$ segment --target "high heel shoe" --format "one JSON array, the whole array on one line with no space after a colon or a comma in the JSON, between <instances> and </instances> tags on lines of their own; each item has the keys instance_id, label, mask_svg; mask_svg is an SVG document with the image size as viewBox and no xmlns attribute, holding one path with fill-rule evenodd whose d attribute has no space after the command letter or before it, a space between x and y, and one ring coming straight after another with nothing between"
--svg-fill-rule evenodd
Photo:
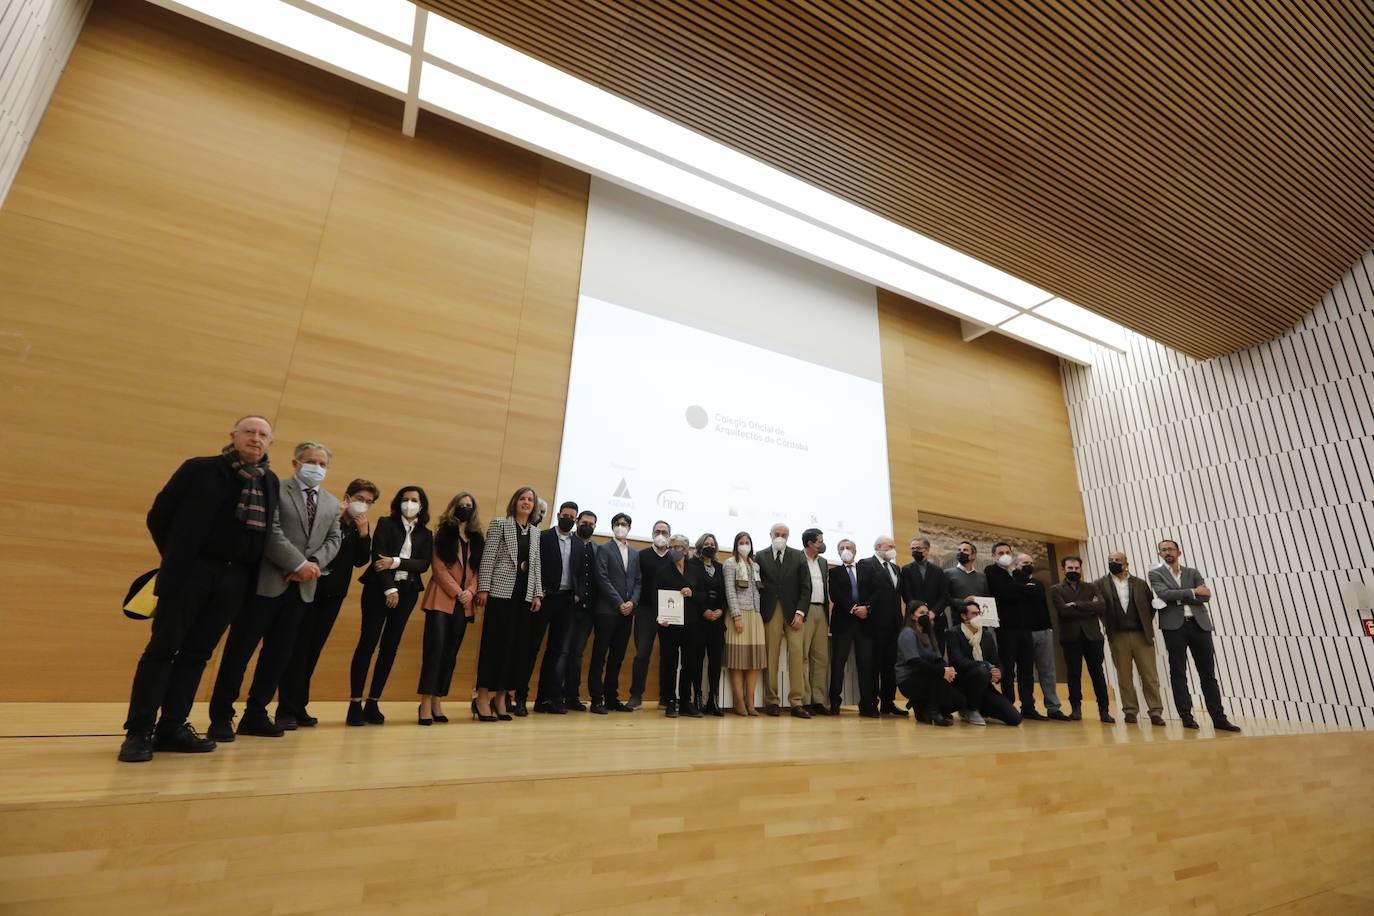
<instances>
[{"instance_id":1,"label":"high heel shoe","mask_svg":"<svg viewBox=\"0 0 1374 916\"><path fill-rule=\"evenodd\" d=\"M497 717L494 715L484 715L479 712L476 699L473 699L471 705L472 716L474 720L483 721L497 721Z\"/></svg>"},{"instance_id":2,"label":"high heel shoe","mask_svg":"<svg viewBox=\"0 0 1374 916\"><path fill-rule=\"evenodd\" d=\"M433 722L442 724L450 722L447 716L440 713L433 713Z\"/></svg>"},{"instance_id":3,"label":"high heel shoe","mask_svg":"<svg viewBox=\"0 0 1374 916\"><path fill-rule=\"evenodd\" d=\"M513 721L513 717L510 713L502 712L493 705L492 709L496 719L500 721Z\"/></svg>"},{"instance_id":4,"label":"high heel shoe","mask_svg":"<svg viewBox=\"0 0 1374 916\"><path fill-rule=\"evenodd\" d=\"M423 707L421 706L417 708L417 724L421 726L432 726L434 719L432 718L424 718L419 714Z\"/></svg>"}]
</instances>

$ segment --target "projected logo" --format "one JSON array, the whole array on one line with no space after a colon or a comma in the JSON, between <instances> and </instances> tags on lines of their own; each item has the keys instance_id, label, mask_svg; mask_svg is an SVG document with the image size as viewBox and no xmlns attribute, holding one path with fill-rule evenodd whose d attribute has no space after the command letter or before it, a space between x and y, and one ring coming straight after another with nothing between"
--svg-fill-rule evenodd
<instances>
[{"instance_id":1,"label":"projected logo","mask_svg":"<svg viewBox=\"0 0 1374 916\"><path fill-rule=\"evenodd\" d=\"M703 429L707 426L709 419L707 412L704 408L698 405L690 405L685 412L685 419L689 426L695 429Z\"/></svg>"},{"instance_id":2,"label":"projected logo","mask_svg":"<svg viewBox=\"0 0 1374 916\"><path fill-rule=\"evenodd\" d=\"M685 498L680 490L672 489L664 489L659 492L657 496L657 503L660 508L678 511L683 511L686 509Z\"/></svg>"},{"instance_id":3,"label":"projected logo","mask_svg":"<svg viewBox=\"0 0 1374 916\"><path fill-rule=\"evenodd\" d=\"M617 485L608 501L613 508L622 509L633 509L635 506L626 478L622 477Z\"/></svg>"}]
</instances>

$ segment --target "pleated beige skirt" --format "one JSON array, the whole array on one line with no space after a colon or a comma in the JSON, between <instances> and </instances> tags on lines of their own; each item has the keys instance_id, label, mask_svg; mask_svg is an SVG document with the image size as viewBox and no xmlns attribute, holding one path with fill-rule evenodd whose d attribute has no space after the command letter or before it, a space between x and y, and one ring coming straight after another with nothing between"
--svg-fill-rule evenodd
<instances>
[{"instance_id":1,"label":"pleated beige skirt","mask_svg":"<svg viewBox=\"0 0 1374 916\"><path fill-rule=\"evenodd\" d=\"M764 626L760 612L754 608L742 610L743 632L737 633L732 619L726 620L725 649L723 662L724 668L738 670L760 670L766 667L766 650Z\"/></svg>"}]
</instances>

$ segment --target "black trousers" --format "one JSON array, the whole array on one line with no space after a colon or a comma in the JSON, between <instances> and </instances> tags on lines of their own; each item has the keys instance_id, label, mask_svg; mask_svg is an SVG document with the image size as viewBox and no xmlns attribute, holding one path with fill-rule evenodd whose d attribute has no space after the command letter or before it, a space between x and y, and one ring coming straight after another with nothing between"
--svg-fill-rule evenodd
<instances>
[{"instance_id":1,"label":"black trousers","mask_svg":"<svg viewBox=\"0 0 1374 916\"><path fill-rule=\"evenodd\" d=\"M1104 671L1104 641L1088 639L1080 633L1077 638L1061 643L1067 667L1066 678L1068 686L1070 704L1073 709L1080 709L1082 702L1081 677L1081 664L1086 661L1099 712L1104 713L1108 712L1108 689Z\"/></svg>"},{"instance_id":2,"label":"black trousers","mask_svg":"<svg viewBox=\"0 0 1374 916\"><path fill-rule=\"evenodd\" d=\"M536 694L536 701L550 701L561 698L561 688L556 687L555 675L560 650L571 622L574 596L572 592L547 594L542 600L540 613L532 614L528 627L528 650L521 669L516 676L516 700L525 703L529 694L529 683L532 678L536 661L539 657L540 649L547 633L547 645L539 671L539 679Z\"/></svg>"},{"instance_id":3,"label":"black trousers","mask_svg":"<svg viewBox=\"0 0 1374 916\"><path fill-rule=\"evenodd\" d=\"M1220 688L1215 676L1215 651L1212 633L1201 628L1194 618L1185 618L1183 625L1176 630L1162 630L1167 651L1171 686L1176 708L1180 715L1191 715L1192 702L1187 683L1187 656L1191 652L1198 675L1208 713L1214 719L1226 719Z\"/></svg>"},{"instance_id":4,"label":"black trousers","mask_svg":"<svg viewBox=\"0 0 1374 916\"><path fill-rule=\"evenodd\" d=\"M350 667L350 697L362 697L368 671L375 650L376 656L370 691L366 694L367 698L380 699L388 678L407 623L418 598L418 591L412 588L402 588L398 593L398 602L396 608L387 608L384 591L379 585L368 583L364 587L361 599L361 629Z\"/></svg>"},{"instance_id":5,"label":"black trousers","mask_svg":"<svg viewBox=\"0 0 1374 916\"><path fill-rule=\"evenodd\" d=\"M860 694L858 707L861 712L877 712L877 683L873 666L874 645L871 635L852 624L847 628L833 633L831 638L830 701L831 708L838 708L841 700L846 665L852 648L855 655Z\"/></svg>"},{"instance_id":6,"label":"black trousers","mask_svg":"<svg viewBox=\"0 0 1374 916\"><path fill-rule=\"evenodd\" d=\"M205 666L231 622L243 606L250 584L250 568L202 557L196 559L183 587L174 594L159 596L148 641L141 655L133 679L125 728L134 732L152 729L156 723L169 730L187 721Z\"/></svg>"},{"instance_id":7,"label":"black trousers","mask_svg":"<svg viewBox=\"0 0 1374 916\"><path fill-rule=\"evenodd\" d=\"M590 669L588 675L588 691L593 703L605 701L608 705L618 701L618 687L620 672L627 649L633 625L632 616L617 614L598 613L594 614L593 645Z\"/></svg>"},{"instance_id":8,"label":"black trousers","mask_svg":"<svg viewBox=\"0 0 1374 916\"><path fill-rule=\"evenodd\" d=\"M979 663L959 674L955 679L954 686L965 698L969 709L977 711L985 717L997 719L1011 726L1018 726L1023 720L1012 701L993 687L991 681L992 666L987 663Z\"/></svg>"},{"instance_id":9,"label":"black trousers","mask_svg":"<svg viewBox=\"0 0 1374 916\"><path fill-rule=\"evenodd\" d=\"M1035 709L1034 690L1034 640L1032 632L1028 629L999 627L995 632L1002 670L1001 691L1009 702L1016 704L1018 687L1020 692L1020 705L1023 712Z\"/></svg>"},{"instance_id":10,"label":"black trousers","mask_svg":"<svg viewBox=\"0 0 1374 916\"><path fill-rule=\"evenodd\" d=\"M530 621L532 616L530 603L519 599L503 599L491 597L487 601L479 648L476 687L495 692L504 692L514 689L525 662Z\"/></svg>"},{"instance_id":11,"label":"black trousers","mask_svg":"<svg viewBox=\"0 0 1374 916\"><path fill-rule=\"evenodd\" d=\"M637 606L632 615L634 619L633 629L635 645L635 654L632 666L632 680L630 690L630 696L642 698L647 685L647 678L654 642L662 628L657 625L657 608L644 609ZM662 702L665 688L660 682L660 702Z\"/></svg>"},{"instance_id":12,"label":"black trousers","mask_svg":"<svg viewBox=\"0 0 1374 916\"><path fill-rule=\"evenodd\" d=\"M883 708L894 705L897 687L895 669L897 654L897 645L900 628L893 620L874 620L874 646L876 689L878 698Z\"/></svg>"},{"instance_id":13,"label":"black trousers","mask_svg":"<svg viewBox=\"0 0 1374 916\"><path fill-rule=\"evenodd\" d=\"M685 625L659 626L658 642L659 646L660 703L676 702L678 698L677 690L680 664L682 660L682 643Z\"/></svg>"},{"instance_id":14,"label":"black trousers","mask_svg":"<svg viewBox=\"0 0 1374 916\"><path fill-rule=\"evenodd\" d=\"M346 595L324 596L317 595L315 601L306 607L288 665L279 685L278 709L300 714L305 711L310 698L310 683L323 649L331 633Z\"/></svg>"},{"instance_id":15,"label":"black trousers","mask_svg":"<svg viewBox=\"0 0 1374 916\"><path fill-rule=\"evenodd\" d=\"M683 636L682 653L683 659L678 688L678 698L682 703L690 702L700 707L711 701L717 701L722 668L722 660L725 642L725 630L716 623L708 622L704 625L686 627ZM706 668L706 687L703 691L703 668L704 664Z\"/></svg>"},{"instance_id":16,"label":"black trousers","mask_svg":"<svg viewBox=\"0 0 1374 916\"><path fill-rule=\"evenodd\" d=\"M272 597L255 596L235 619L230 628L210 702L211 721L227 722L233 719L247 666L260 643L261 648L248 693L245 716L264 716L289 661L306 606L300 595L299 583L291 582L280 596Z\"/></svg>"},{"instance_id":17,"label":"black trousers","mask_svg":"<svg viewBox=\"0 0 1374 916\"><path fill-rule=\"evenodd\" d=\"M557 672L562 677L562 698L568 705L578 701L585 649L595 626L596 615L589 611L575 609L565 633L565 637L558 657Z\"/></svg>"},{"instance_id":18,"label":"black trousers","mask_svg":"<svg viewBox=\"0 0 1374 916\"><path fill-rule=\"evenodd\" d=\"M457 658L469 621L460 605L451 613L426 609L423 636L422 662L417 691L418 695L444 697L448 695Z\"/></svg>"},{"instance_id":19,"label":"black trousers","mask_svg":"<svg viewBox=\"0 0 1374 916\"><path fill-rule=\"evenodd\" d=\"M910 702L917 715L928 715L933 712L948 715L956 711L969 708L968 700L951 682L947 682L941 674L918 672L898 683L898 688Z\"/></svg>"}]
</instances>

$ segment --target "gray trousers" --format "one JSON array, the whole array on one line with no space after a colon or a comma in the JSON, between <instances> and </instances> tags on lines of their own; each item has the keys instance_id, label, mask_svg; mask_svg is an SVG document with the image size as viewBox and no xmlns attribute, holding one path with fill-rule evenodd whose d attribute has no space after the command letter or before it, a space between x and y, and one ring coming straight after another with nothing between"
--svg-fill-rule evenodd
<instances>
[{"instance_id":1,"label":"gray trousers","mask_svg":"<svg viewBox=\"0 0 1374 916\"><path fill-rule=\"evenodd\" d=\"M1047 711L1059 710L1062 704L1057 692L1057 683L1055 659L1055 638L1053 629L1032 631L1034 651L1036 679L1041 690Z\"/></svg>"}]
</instances>

